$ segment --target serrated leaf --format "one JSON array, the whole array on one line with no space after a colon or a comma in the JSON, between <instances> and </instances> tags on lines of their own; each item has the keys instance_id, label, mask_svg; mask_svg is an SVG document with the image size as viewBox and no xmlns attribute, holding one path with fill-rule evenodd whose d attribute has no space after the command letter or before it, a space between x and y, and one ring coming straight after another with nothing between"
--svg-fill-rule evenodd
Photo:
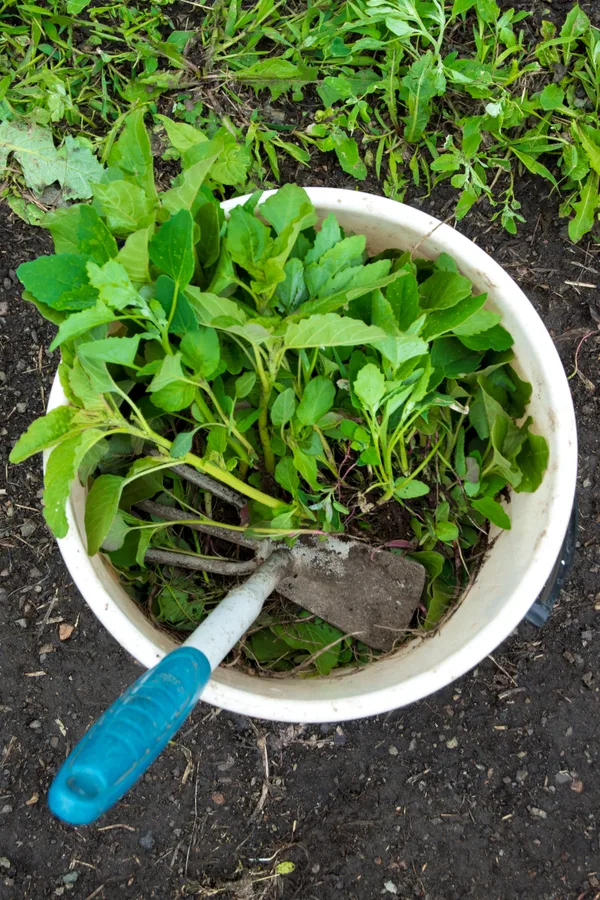
<instances>
[{"instance_id":1,"label":"serrated leaf","mask_svg":"<svg viewBox=\"0 0 600 900\"><path fill-rule=\"evenodd\" d=\"M265 59L237 71L233 74L237 80L252 87L256 90L266 88L270 90L272 100L276 100L284 93L294 88L299 88L316 80L316 69L308 67L303 64L297 65L279 57L272 59Z\"/></svg>"},{"instance_id":2,"label":"serrated leaf","mask_svg":"<svg viewBox=\"0 0 600 900\"><path fill-rule=\"evenodd\" d=\"M549 448L545 437L529 433L526 438L517 457L516 462L520 469L523 477L516 488L516 492L535 492L541 483L547 468L549 459Z\"/></svg>"},{"instance_id":3,"label":"serrated leaf","mask_svg":"<svg viewBox=\"0 0 600 900\"><path fill-rule=\"evenodd\" d=\"M316 668L320 675L328 675L338 662L341 643L344 633L339 629L324 622L309 621L305 622L301 621L284 625L272 625L271 630L288 645L294 649L307 651L310 655L319 653L314 662ZM331 643L335 645L324 651Z\"/></svg>"},{"instance_id":4,"label":"serrated leaf","mask_svg":"<svg viewBox=\"0 0 600 900\"><path fill-rule=\"evenodd\" d=\"M599 174L594 171L590 171L580 193L580 199L572 205L575 212L575 216L569 223L568 229L570 239L576 243L587 233L593 228L596 217L596 213L600 206L600 198L598 194Z\"/></svg>"},{"instance_id":5,"label":"serrated leaf","mask_svg":"<svg viewBox=\"0 0 600 900\"><path fill-rule=\"evenodd\" d=\"M67 340L71 340L87 332L98 325L108 323L114 320L115 313L99 299L94 307L74 313L69 316L60 324L58 332L54 339L50 345L50 351L54 350Z\"/></svg>"},{"instance_id":6,"label":"serrated leaf","mask_svg":"<svg viewBox=\"0 0 600 900\"><path fill-rule=\"evenodd\" d=\"M420 292L422 296L421 305L422 309L430 311L447 309L471 296L472 290L472 284L467 277L453 273L441 271L433 274L420 285Z\"/></svg>"},{"instance_id":7,"label":"serrated leaf","mask_svg":"<svg viewBox=\"0 0 600 900\"><path fill-rule=\"evenodd\" d=\"M102 266L90 261L86 264L89 281L99 293L99 301L107 306L119 311L130 305L138 305L140 301L140 296L133 286L126 270L117 260L111 259Z\"/></svg>"},{"instance_id":8,"label":"serrated leaf","mask_svg":"<svg viewBox=\"0 0 600 900\"><path fill-rule=\"evenodd\" d=\"M481 294L477 296L470 296L465 299L446 309L440 309L430 312L421 331L421 335L424 340L431 340L453 330L469 319L482 308L487 298L487 294Z\"/></svg>"},{"instance_id":9,"label":"serrated leaf","mask_svg":"<svg viewBox=\"0 0 600 900\"><path fill-rule=\"evenodd\" d=\"M78 349L78 355L81 361L96 360L108 364L117 364L125 366L131 366L137 353L141 335L137 334L131 337L111 337L95 340L81 345Z\"/></svg>"},{"instance_id":10,"label":"serrated leaf","mask_svg":"<svg viewBox=\"0 0 600 900\"><path fill-rule=\"evenodd\" d=\"M53 445L71 429L74 415L76 411L73 407L65 406L60 406L32 422L25 433L20 437L10 453L9 460L13 465L19 463L36 453Z\"/></svg>"}]
</instances>

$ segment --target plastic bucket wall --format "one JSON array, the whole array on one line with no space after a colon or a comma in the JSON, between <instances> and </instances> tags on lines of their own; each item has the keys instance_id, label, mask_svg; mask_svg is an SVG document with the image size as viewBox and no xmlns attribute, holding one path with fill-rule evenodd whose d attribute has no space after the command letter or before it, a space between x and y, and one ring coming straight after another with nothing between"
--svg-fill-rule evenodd
<instances>
[{"instance_id":1,"label":"plastic bucket wall","mask_svg":"<svg viewBox=\"0 0 600 900\"><path fill-rule=\"evenodd\" d=\"M445 251L457 261L460 271L472 281L477 291L488 292L488 306L502 314L504 323L514 336L518 372L534 386L528 413L534 417L534 430L547 438L550 448L549 468L540 489L534 494L513 494L509 506L513 530L500 533L469 592L435 636L411 641L393 656L354 673L339 673L326 678L281 680L248 675L232 669L216 670L202 699L219 707L260 718L294 722L334 722L381 713L426 697L465 673L496 648L519 623L543 587L561 547L573 502L576 474L576 434L573 407L563 368L548 332L529 301L507 273L471 241L430 216L397 202L364 193L315 187L307 190L321 219L333 211L346 231L365 234L371 254L390 248L409 250L418 245L418 256L433 258ZM68 503L69 535L58 542L70 573L89 606L119 643L145 666L151 666L175 646L169 638L157 631L119 585L114 573L99 555L89 559L84 545L84 489L77 484ZM50 398L50 408L66 402L56 377ZM241 197L223 204L226 211L246 199Z\"/></svg>"}]
</instances>

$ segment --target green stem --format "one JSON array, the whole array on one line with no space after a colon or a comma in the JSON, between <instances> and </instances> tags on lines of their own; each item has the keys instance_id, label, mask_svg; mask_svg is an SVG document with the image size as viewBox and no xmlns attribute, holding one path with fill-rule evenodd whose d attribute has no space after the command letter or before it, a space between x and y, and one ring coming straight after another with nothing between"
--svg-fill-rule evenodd
<instances>
[{"instance_id":1,"label":"green stem","mask_svg":"<svg viewBox=\"0 0 600 900\"><path fill-rule=\"evenodd\" d=\"M183 460L188 463L198 470L229 486L243 495L255 500L263 505L273 509L277 509L282 505L281 501L265 493L254 488L250 485L242 481L228 472L211 463L204 460L192 453L188 453Z\"/></svg>"},{"instance_id":2,"label":"green stem","mask_svg":"<svg viewBox=\"0 0 600 900\"><path fill-rule=\"evenodd\" d=\"M201 388L207 393L224 424L235 435L236 441L242 447L246 449L242 454L243 461L248 461L249 456L254 456L255 451L251 444L247 440L239 431L233 422L228 419L221 407L216 397L206 381L202 380L200 383Z\"/></svg>"},{"instance_id":3,"label":"green stem","mask_svg":"<svg viewBox=\"0 0 600 900\"><path fill-rule=\"evenodd\" d=\"M268 424L268 406L272 390L272 382L270 382L264 369L258 348L254 347L256 367L261 384L261 391L259 407L258 429L262 447L265 469L267 473L272 474L275 469L275 459L270 442L270 434Z\"/></svg>"}]
</instances>

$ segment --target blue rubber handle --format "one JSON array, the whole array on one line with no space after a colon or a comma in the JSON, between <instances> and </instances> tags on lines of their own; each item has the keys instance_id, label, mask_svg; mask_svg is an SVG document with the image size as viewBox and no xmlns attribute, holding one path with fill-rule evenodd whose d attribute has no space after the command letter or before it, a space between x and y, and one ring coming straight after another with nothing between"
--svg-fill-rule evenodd
<instances>
[{"instance_id":1,"label":"blue rubber handle","mask_svg":"<svg viewBox=\"0 0 600 900\"><path fill-rule=\"evenodd\" d=\"M127 689L90 729L73 750L57 774L51 786L48 800L51 811L62 820L73 825L90 824L122 797L158 756L186 719L197 702L211 674L210 662L202 652L192 647L182 647L171 652Z\"/></svg>"}]
</instances>

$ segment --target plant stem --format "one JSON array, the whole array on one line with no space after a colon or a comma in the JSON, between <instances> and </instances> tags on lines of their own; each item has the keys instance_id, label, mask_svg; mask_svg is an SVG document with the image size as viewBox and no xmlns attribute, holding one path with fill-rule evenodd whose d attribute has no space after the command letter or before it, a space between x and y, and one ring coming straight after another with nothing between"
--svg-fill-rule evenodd
<instances>
[{"instance_id":1,"label":"plant stem","mask_svg":"<svg viewBox=\"0 0 600 900\"><path fill-rule=\"evenodd\" d=\"M192 453L188 453L185 458L185 462L202 472L227 485L242 494L272 509L276 509L283 505L281 501L253 487L242 481L228 472L211 463L204 460Z\"/></svg>"},{"instance_id":2,"label":"plant stem","mask_svg":"<svg viewBox=\"0 0 600 900\"><path fill-rule=\"evenodd\" d=\"M254 347L256 366L257 371L261 384L261 392L259 406L258 428L263 452L264 465L267 473L272 474L275 469L275 458L270 443L270 436L268 424L268 406L272 390L272 383L267 376L257 347Z\"/></svg>"}]
</instances>

